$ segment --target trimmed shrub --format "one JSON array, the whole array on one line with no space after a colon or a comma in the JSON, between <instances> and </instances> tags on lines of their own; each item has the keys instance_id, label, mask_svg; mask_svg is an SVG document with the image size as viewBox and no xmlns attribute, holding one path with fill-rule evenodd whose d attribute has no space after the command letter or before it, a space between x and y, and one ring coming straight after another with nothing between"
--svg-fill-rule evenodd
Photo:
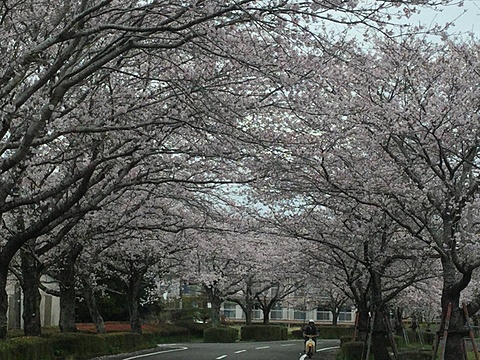
<instances>
[{"instance_id":1,"label":"trimmed shrub","mask_svg":"<svg viewBox=\"0 0 480 360\"><path fill-rule=\"evenodd\" d=\"M288 330L285 326L269 325L249 325L241 327L241 341L267 341L288 340Z\"/></svg>"},{"instance_id":2,"label":"trimmed shrub","mask_svg":"<svg viewBox=\"0 0 480 360\"><path fill-rule=\"evenodd\" d=\"M432 358L432 354L431 350L407 350L399 352L398 356L398 360L429 360Z\"/></svg>"},{"instance_id":3,"label":"trimmed shrub","mask_svg":"<svg viewBox=\"0 0 480 360\"><path fill-rule=\"evenodd\" d=\"M344 341L351 341L354 331L353 327L345 326L337 326L321 325L317 327L319 331L319 337L323 339L344 339ZM292 330L292 337L296 338L303 339L303 329Z\"/></svg>"},{"instance_id":4,"label":"trimmed shrub","mask_svg":"<svg viewBox=\"0 0 480 360\"><path fill-rule=\"evenodd\" d=\"M125 352L130 352L147 348L154 344L153 335L141 335L130 333L114 333L102 335L98 335L78 333L65 333L51 336L48 340L52 347L54 355L56 359L64 359L69 357L73 357L77 360L89 359L96 356L115 354ZM152 344L149 340L153 341Z\"/></svg>"},{"instance_id":5,"label":"trimmed shrub","mask_svg":"<svg viewBox=\"0 0 480 360\"><path fill-rule=\"evenodd\" d=\"M63 333L52 335L47 339L53 350L54 357L57 359L64 359L69 357L73 357L78 360L87 359L99 355L108 354L108 348L105 340L101 337L96 335L79 333Z\"/></svg>"},{"instance_id":6,"label":"trimmed shrub","mask_svg":"<svg viewBox=\"0 0 480 360\"><path fill-rule=\"evenodd\" d=\"M22 337L0 342L0 359L5 360L53 360L53 353L51 345L46 339L35 337Z\"/></svg>"},{"instance_id":7,"label":"trimmed shrub","mask_svg":"<svg viewBox=\"0 0 480 360\"><path fill-rule=\"evenodd\" d=\"M354 328L351 326L335 326L323 325L317 327L319 331L319 337L323 339L338 339L344 336L348 336L353 337Z\"/></svg>"},{"instance_id":8,"label":"trimmed shrub","mask_svg":"<svg viewBox=\"0 0 480 360\"><path fill-rule=\"evenodd\" d=\"M148 343L144 335L140 335L131 333L112 333L99 336L99 338L102 338L106 345L109 354L114 354L124 352L129 352L144 349L148 347Z\"/></svg>"},{"instance_id":9,"label":"trimmed shrub","mask_svg":"<svg viewBox=\"0 0 480 360\"><path fill-rule=\"evenodd\" d=\"M341 336L340 339L341 344L347 343L348 342L352 342L352 336Z\"/></svg>"},{"instance_id":10,"label":"trimmed shrub","mask_svg":"<svg viewBox=\"0 0 480 360\"><path fill-rule=\"evenodd\" d=\"M228 327L220 327L216 328L211 328L205 329L204 334L204 342L209 343L232 343L237 341L238 335L238 331L236 328Z\"/></svg>"},{"instance_id":11,"label":"trimmed shrub","mask_svg":"<svg viewBox=\"0 0 480 360\"><path fill-rule=\"evenodd\" d=\"M190 335L191 330L187 327L181 326L175 324L171 324L165 323L160 325L156 328L157 329L153 328L149 331L159 338L161 337L180 336L185 336ZM146 330L142 333L146 334ZM204 326L202 330L205 328ZM202 333L203 335L203 330Z\"/></svg>"},{"instance_id":12,"label":"trimmed shrub","mask_svg":"<svg viewBox=\"0 0 480 360\"><path fill-rule=\"evenodd\" d=\"M355 341L357 342L348 342L340 345L340 351L341 359L350 360L362 360L362 356L363 352L364 344L363 342L359 342Z\"/></svg>"},{"instance_id":13,"label":"trimmed shrub","mask_svg":"<svg viewBox=\"0 0 480 360\"><path fill-rule=\"evenodd\" d=\"M180 321L175 323L175 325L181 328L187 329L188 332L187 335L202 337L204 333L204 331L211 325L202 323L196 323L192 321ZM175 333L176 336L179 333Z\"/></svg>"},{"instance_id":14,"label":"trimmed shrub","mask_svg":"<svg viewBox=\"0 0 480 360\"><path fill-rule=\"evenodd\" d=\"M142 335L130 333L120 333L118 332L101 335L77 332L73 333L56 333L52 331L44 337L24 337L24 336L12 338L0 342L0 360L63 360L67 359L84 360L100 356L131 352L143 349L154 347L158 339L164 336L184 335L188 333L187 329L176 326L172 326L155 332L148 332ZM238 331L232 328L235 333L235 340L237 335Z\"/></svg>"},{"instance_id":15,"label":"trimmed shrub","mask_svg":"<svg viewBox=\"0 0 480 360\"><path fill-rule=\"evenodd\" d=\"M303 337L303 330L299 329L297 330L293 330L291 333L293 338L300 339L304 338Z\"/></svg>"}]
</instances>

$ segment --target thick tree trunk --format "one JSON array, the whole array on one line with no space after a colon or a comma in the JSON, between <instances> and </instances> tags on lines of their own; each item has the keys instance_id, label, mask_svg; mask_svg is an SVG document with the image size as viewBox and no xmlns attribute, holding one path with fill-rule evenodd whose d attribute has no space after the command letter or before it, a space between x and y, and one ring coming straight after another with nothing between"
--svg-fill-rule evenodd
<instances>
[{"instance_id":1,"label":"thick tree trunk","mask_svg":"<svg viewBox=\"0 0 480 360\"><path fill-rule=\"evenodd\" d=\"M441 332L443 333L448 306L451 304L451 314L449 323L448 334L445 350L445 355L444 360L453 360L466 358L463 337L469 335L465 328L465 319L462 308L460 306L460 298L462 290L467 286L471 278L471 273L464 273L460 279L456 266L449 257L442 258L443 274L444 279L441 302L442 308L442 317Z\"/></svg>"},{"instance_id":2,"label":"thick tree trunk","mask_svg":"<svg viewBox=\"0 0 480 360\"><path fill-rule=\"evenodd\" d=\"M245 306L243 307L242 308L245 314L246 325L252 325L253 319L253 311L255 299L255 294L254 296L252 288L253 284L253 277L250 277L246 284L245 299Z\"/></svg>"},{"instance_id":3,"label":"thick tree trunk","mask_svg":"<svg viewBox=\"0 0 480 360\"><path fill-rule=\"evenodd\" d=\"M21 281L23 293L23 310L24 332L25 336L41 336L41 324L40 311L41 295L39 290L41 273L41 266L37 261L30 251L21 249L21 259L22 281Z\"/></svg>"},{"instance_id":4,"label":"thick tree trunk","mask_svg":"<svg viewBox=\"0 0 480 360\"><path fill-rule=\"evenodd\" d=\"M70 332L77 332L75 317L75 303L76 295L75 290L74 283L68 284L65 283L60 285L60 318L59 325L61 333Z\"/></svg>"},{"instance_id":5,"label":"thick tree trunk","mask_svg":"<svg viewBox=\"0 0 480 360\"><path fill-rule=\"evenodd\" d=\"M215 297L211 299L210 298L211 306L211 317L212 325L217 328L220 324L220 315L222 299Z\"/></svg>"},{"instance_id":6,"label":"thick tree trunk","mask_svg":"<svg viewBox=\"0 0 480 360\"><path fill-rule=\"evenodd\" d=\"M270 321L270 314L271 310L275 304L274 298L273 300L272 298L269 302L265 295L262 299L258 294L257 294L256 298L259 303L262 310L263 316L263 324L265 325L269 325Z\"/></svg>"},{"instance_id":7,"label":"thick tree trunk","mask_svg":"<svg viewBox=\"0 0 480 360\"><path fill-rule=\"evenodd\" d=\"M75 264L78 257L83 250L83 246L80 244L74 244L64 260L59 276L60 284L60 324L59 324L61 332L75 332L77 331L75 319L75 302L76 298L75 281Z\"/></svg>"},{"instance_id":8,"label":"thick tree trunk","mask_svg":"<svg viewBox=\"0 0 480 360\"><path fill-rule=\"evenodd\" d=\"M339 314L338 308L335 310L330 311L332 312L332 325L336 326L338 324L338 320Z\"/></svg>"},{"instance_id":9,"label":"thick tree trunk","mask_svg":"<svg viewBox=\"0 0 480 360\"><path fill-rule=\"evenodd\" d=\"M370 287L373 306L373 310L375 314L372 335L372 353L375 360L385 360L390 359L388 348L389 344L391 346L388 335L388 333L385 322L386 316L386 311L384 302L382 296L382 280L381 275L376 271L372 270L370 271L371 281Z\"/></svg>"},{"instance_id":10,"label":"thick tree trunk","mask_svg":"<svg viewBox=\"0 0 480 360\"><path fill-rule=\"evenodd\" d=\"M445 324L445 317L447 312L448 304L452 303L451 313L448 331L448 335L445 350L445 355L444 360L452 360L463 359L465 356L465 351L463 339L468 333L465 328L465 318L463 313L463 309L459 307L460 293L456 294L455 292L444 291L442 298L442 317L443 319L440 330L442 335Z\"/></svg>"},{"instance_id":11,"label":"thick tree trunk","mask_svg":"<svg viewBox=\"0 0 480 360\"><path fill-rule=\"evenodd\" d=\"M220 326L220 316L221 304L224 300L219 296L218 295L216 289L212 287L207 286L203 286L206 292L209 303L210 301L211 307L211 322L213 327L216 327Z\"/></svg>"},{"instance_id":12,"label":"thick tree trunk","mask_svg":"<svg viewBox=\"0 0 480 360\"><path fill-rule=\"evenodd\" d=\"M251 325L253 321L253 302L247 301L244 303L241 301L237 299L227 299L230 301L234 302L240 306L245 316L245 324L247 325Z\"/></svg>"},{"instance_id":13,"label":"thick tree trunk","mask_svg":"<svg viewBox=\"0 0 480 360\"><path fill-rule=\"evenodd\" d=\"M464 321L463 310L457 306L452 306L452 310L446 346L445 351L445 355L444 360L452 360L463 359L465 355L465 351L463 339L466 336L468 336L468 332L464 329Z\"/></svg>"},{"instance_id":14,"label":"thick tree trunk","mask_svg":"<svg viewBox=\"0 0 480 360\"><path fill-rule=\"evenodd\" d=\"M269 325L269 318L270 312L271 310L269 306L265 306L262 308L263 314L263 324L265 325Z\"/></svg>"},{"instance_id":15,"label":"thick tree trunk","mask_svg":"<svg viewBox=\"0 0 480 360\"><path fill-rule=\"evenodd\" d=\"M142 326L139 309L140 305L140 299L141 283L144 273L138 271L132 270L130 275L128 287L127 292L127 298L130 320L130 324L132 333L137 334L142 334ZM132 269L134 268L132 265Z\"/></svg>"},{"instance_id":16,"label":"thick tree trunk","mask_svg":"<svg viewBox=\"0 0 480 360\"><path fill-rule=\"evenodd\" d=\"M369 311L366 305L364 304L357 304L358 309L357 310L358 314L357 331L357 341L365 341L367 337L368 326L369 318Z\"/></svg>"},{"instance_id":17,"label":"thick tree trunk","mask_svg":"<svg viewBox=\"0 0 480 360\"><path fill-rule=\"evenodd\" d=\"M233 298L229 300L238 304L242 309L245 316L245 325L251 325L253 321L253 312L255 300L255 296L252 290L252 281L251 279L246 282L246 287L244 291L245 295L243 299L241 300Z\"/></svg>"},{"instance_id":18,"label":"thick tree trunk","mask_svg":"<svg viewBox=\"0 0 480 360\"><path fill-rule=\"evenodd\" d=\"M391 346L388 336L388 332L385 323L385 315L384 306L375 309L375 319L372 337L372 353L375 360L385 360L390 359L388 348L389 344Z\"/></svg>"},{"instance_id":19,"label":"thick tree trunk","mask_svg":"<svg viewBox=\"0 0 480 360\"><path fill-rule=\"evenodd\" d=\"M6 291L8 268L8 263L5 263L0 257L0 339L5 339L7 335L8 329L7 313L8 309L8 296Z\"/></svg>"},{"instance_id":20,"label":"thick tree trunk","mask_svg":"<svg viewBox=\"0 0 480 360\"><path fill-rule=\"evenodd\" d=\"M245 308L243 309L245 314L245 319L246 325L252 325L253 321L253 309L254 305L253 302L248 302L245 304Z\"/></svg>"},{"instance_id":21,"label":"thick tree trunk","mask_svg":"<svg viewBox=\"0 0 480 360\"><path fill-rule=\"evenodd\" d=\"M136 300L129 299L129 303L128 305L130 320L131 332L135 334L142 334L141 320L140 318L138 302L134 301Z\"/></svg>"},{"instance_id":22,"label":"thick tree trunk","mask_svg":"<svg viewBox=\"0 0 480 360\"><path fill-rule=\"evenodd\" d=\"M97 334L105 334L106 332L104 320L99 310L96 300L95 294L93 289L90 283L87 278L82 278L83 288L83 295L91 317L92 321L95 325Z\"/></svg>"}]
</instances>

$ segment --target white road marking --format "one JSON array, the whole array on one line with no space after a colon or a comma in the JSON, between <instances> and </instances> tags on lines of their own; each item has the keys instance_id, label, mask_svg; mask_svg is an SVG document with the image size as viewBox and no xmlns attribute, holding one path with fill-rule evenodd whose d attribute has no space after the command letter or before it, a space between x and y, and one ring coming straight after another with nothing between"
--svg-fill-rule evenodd
<instances>
[{"instance_id":1,"label":"white road marking","mask_svg":"<svg viewBox=\"0 0 480 360\"><path fill-rule=\"evenodd\" d=\"M240 351L236 351L235 354L237 354L242 353L248 351L246 350L238 350Z\"/></svg>"},{"instance_id":2,"label":"white road marking","mask_svg":"<svg viewBox=\"0 0 480 360\"><path fill-rule=\"evenodd\" d=\"M339 349L339 346L333 346L335 347L324 348L316 350L316 352L327 351L337 349Z\"/></svg>"},{"instance_id":3,"label":"white road marking","mask_svg":"<svg viewBox=\"0 0 480 360\"><path fill-rule=\"evenodd\" d=\"M135 356L124 359L125 360L131 360L140 358L145 357L151 356L164 353L176 352L181 351L188 350L188 348L183 346L175 349L164 350L152 353L151 353L140 355Z\"/></svg>"},{"instance_id":4,"label":"white road marking","mask_svg":"<svg viewBox=\"0 0 480 360\"><path fill-rule=\"evenodd\" d=\"M223 355L218 357L215 359L219 360L227 357L227 355Z\"/></svg>"},{"instance_id":5,"label":"white road marking","mask_svg":"<svg viewBox=\"0 0 480 360\"><path fill-rule=\"evenodd\" d=\"M271 347L269 346L262 346L264 347L259 347L255 348L255 350L268 349Z\"/></svg>"},{"instance_id":6,"label":"white road marking","mask_svg":"<svg viewBox=\"0 0 480 360\"><path fill-rule=\"evenodd\" d=\"M298 344L283 344L280 346L285 347L295 346Z\"/></svg>"}]
</instances>

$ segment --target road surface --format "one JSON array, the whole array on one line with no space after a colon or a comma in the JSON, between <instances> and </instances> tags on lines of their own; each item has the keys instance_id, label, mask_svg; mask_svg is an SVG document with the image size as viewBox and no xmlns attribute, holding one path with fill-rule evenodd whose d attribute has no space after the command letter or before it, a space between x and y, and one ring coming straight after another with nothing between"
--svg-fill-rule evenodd
<instances>
[{"instance_id":1,"label":"road surface","mask_svg":"<svg viewBox=\"0 0 480 360\"><path fill-rule=\"evenodd\" d=\"M175 344L161 345L154 349L141 353L125 355L117 355L113 357L99 358L97 359L126 360L184 360L188 359L195 360L260 360L268 359L281 360L305 360L305 355L303 355L303 340L293 340L291 341L261 342L254 342L227 344L197 343ZM317 353L312 359L323 360L339 347L339 340L324 340L318 339ZM331 354L328 358L331 359Z\"/></svg>"}]
</instances>

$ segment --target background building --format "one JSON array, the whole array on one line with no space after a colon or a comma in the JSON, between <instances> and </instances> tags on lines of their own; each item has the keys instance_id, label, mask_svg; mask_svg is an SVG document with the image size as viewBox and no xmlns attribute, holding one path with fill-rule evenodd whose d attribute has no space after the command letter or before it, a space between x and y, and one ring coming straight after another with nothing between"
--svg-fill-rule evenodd
<instances>
[{"instance_id":1,"label":"background building","mask_svg":"<svg viewBox=\"0 0 480 360\"><path fill-rule=\"evenodd\" d=\"M332 324L333 318L332 312L321 307L305 311L288 306L282 306L282 304L277 304L270 313L270 322L273 323L277 322L302 325L310 319L314 319L319 324ZM240 306L233 302L224 302L221 309L223 314L227 320L234 321L243 321L245 317ZM338 324L353 324L355 320L355 309L350 306L344 306L340 311L338 320ZM263 314L261 309L257 306L256 306L253 313L253 322L261 322L263 319Z\"/></svg>"},{"instance_id":2,"label":"background building","mask_svg":"<svg viewBox=\"0 0 480 360\"><path fill-rule=\"evenodd\" d=\"M18 280L12 277L7 283L8 307L7 319L8 323L8 329L19 329L23 328L23 320L22 316L23 302L23 293ZM41 318L41 322L42 326L56 326L59 324L60 310L60 301L59 297L53 296L40 290L41 294L41 302L40 306ZM40 279L45 286L55 288L56 286L54 280L45 275Z\"/></svg>"}]
</instances>

